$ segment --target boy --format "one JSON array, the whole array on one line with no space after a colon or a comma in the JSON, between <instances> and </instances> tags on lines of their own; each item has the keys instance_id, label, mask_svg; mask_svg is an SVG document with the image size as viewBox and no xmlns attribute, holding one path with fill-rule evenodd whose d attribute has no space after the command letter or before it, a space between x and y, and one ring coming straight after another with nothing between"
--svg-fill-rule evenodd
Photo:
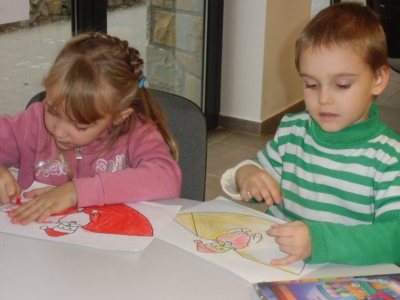
<instances>
[{"instance_id":1,"label":"boy","mask_svg":"<svg viewBox=\"0 0 400 300\"><path fill-rule=\"evenodd\" d=\"M224 173L221 182L224 191L233 198L248 201L252 197L258 201L264 200L270 206L267 213L289 222L271 227L266 233L275 238L282 251L289 256L271 261L277 265L285 265L301 259L308 263L338 263L357 264L400 263L400 137L386 125L380 122L378 109L373 103L373 99L385 90L389 77L385 35L376 14L368 8L359 4L347 2L329 6L314 17L305 28L296 42L296 66L304 85L304 100L308 111L297 114L284 116L274 139L267 144L266 149L258 153L257 159L245 161Z\"/></svg>"}]
</instances>

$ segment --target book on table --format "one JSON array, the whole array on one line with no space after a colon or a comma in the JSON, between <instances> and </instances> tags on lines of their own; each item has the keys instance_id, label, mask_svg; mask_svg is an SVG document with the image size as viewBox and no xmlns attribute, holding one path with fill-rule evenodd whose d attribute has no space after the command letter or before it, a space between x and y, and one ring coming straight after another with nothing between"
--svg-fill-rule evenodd
<instances>
[{"instance_id":1,"label":"book on table","mask_svg":"<svg viewBox=\"0 0 400 300\"><path fill-rule=\"evenodd\" d=\"M290 281L262 282L254 284L256 290L261 299L276 300L353 300L357 300L361 299L366 300L378 299L385 300L400 300L400 274L384 274L380 275L357 276L349 277L319 278Z\"/></svg>"}]
</instances>

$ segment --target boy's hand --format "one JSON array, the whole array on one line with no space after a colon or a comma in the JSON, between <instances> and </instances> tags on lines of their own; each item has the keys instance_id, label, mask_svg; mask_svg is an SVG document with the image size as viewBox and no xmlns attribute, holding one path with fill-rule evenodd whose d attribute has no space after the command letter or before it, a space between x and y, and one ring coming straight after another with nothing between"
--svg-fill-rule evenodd
<instances>
[{"instance_id":1,"label":"boy's hand","mask_svg":"<svg viewBox=\"0 0 400 300\"><path fill-rule=\"evenodd\" d=\"M278 225L271 226L271 228L266 231L269 236L275 237L275 241L278 243L280 250L288 254L286 258L272 260L271 263L275 265L285 265L290 264L298 260L302 260L311 257L312 253L312 246L310 233L307 225L303 222L299 221Z\"/></svg>"},{"instance_id":2,"label":"boy's hand","mask_svg":"<svg viewBox=\"0 0 400 300\"><path fill-rule=\"evenodd\" d=\"M19 185L10 171L5 167L0 165L0 203L5 203L3 204L10 203L10 202L14 204L18 201L17 200L21 198L21 189Z\"/></svg>"},{"instance_id":3,"label":"boy's hand","mask_svg":"<svg viewBox=\"0 0 400 300\"><path fill-rule=\"evenodd\" d=\"M51 214L61 212L77 204L77 198L75 186L73 182L69 182L59 187L46 187L33 190L24 193L25 198L33 198L33 199L25 203L16 209L9 213L9 217L12 217L11 222L15 224L20 223L21 225L25 225L35 221L42 224Z\"/></svg>"},{"instance_id":4,"label":"boy's hand","mask_svg":"<svg viewBox=\"0 0 400 300\"><path fill-rule=\"evenodd\" d=\"M258 201L262 201L264 199L268 206L281 203L282 199L280 189L274 179L265 171L256 166L252 165L245 165L237 170L235 179L238 190L241 196L245 201L249 201L250 198L253 197Z\"/></svg>"}]
</instances>

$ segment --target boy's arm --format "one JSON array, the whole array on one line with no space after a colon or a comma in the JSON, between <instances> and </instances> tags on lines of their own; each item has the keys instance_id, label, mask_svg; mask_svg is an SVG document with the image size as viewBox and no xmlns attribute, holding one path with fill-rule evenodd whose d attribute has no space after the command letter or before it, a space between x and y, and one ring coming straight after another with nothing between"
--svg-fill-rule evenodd
<instances>
[{"instance_id":1,"label":"boy's arm","mask_svg":"<svg viewBox=\"0 0 400 300\"><path fill-rule=\"evenodd\" d=\"M225 171L221 178L221 185L224 192L229 195L232 199L237 200L242 200L242 198L236 184L236 180L235 179L237 170L242 167L248 165L253 165L259 167L261 170L262 168L259 164L252 160L246 160L241 162L234 167Z\"/></svg>"},{"instance_id":2,"label":"boy's arm","mask_svg":"<svg viewBox=\"0 0 400 300\"><path fill-rule=\"evenodd\" d=\"M266 146L262 151L258 151L257 156L254 160L247 160L243 161L234 167L225 171L221 178L221 184L223 191L227 194L233 199L238 200L242 200L243 198L241 195L237 185L237 180L236 173L238 170L240 168L247 165L252 165L256 166L270 175L278 184L280 183L282 162L279 152L279 143L278 145L280 131L278 127L278 129L273 140L269 141ZM261 203L253 199L252 197L250 200L251 203ZM274 193L275 195L279 190Z\"/></svg>"},{"instance_id":3,"label":"boy's arm","mask_svg":"<svg viewBox=\"0 0 400 300\"><path fill-rule=\"evenodd\" d=\"M364 225L348 226L340 224L316 222L312 221L304 221L308 226L310 231L312 242L312 254L311 258L306 260L306 263L324 263L328 262L332 263L351 264L357 265L364 264L368 264L391 263L400 264L400 253L399 249L400 237L400 211L394 211L386 214L376 219L375 223L371 225Z\"/></svg>"}]
</instances>

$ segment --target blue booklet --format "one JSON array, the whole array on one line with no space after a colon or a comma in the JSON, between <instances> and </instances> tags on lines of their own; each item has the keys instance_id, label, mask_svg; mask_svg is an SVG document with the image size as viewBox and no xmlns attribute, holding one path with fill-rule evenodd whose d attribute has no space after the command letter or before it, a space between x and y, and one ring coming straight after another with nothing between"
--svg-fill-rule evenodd
<instances>
[{"instance_id":1,"label":"blue booklet","mask_svg":"<svg viewBox=\"0 0 400 300\"><path fill-rule=\"evenodd\" d=\"M347 277L323 278L307 279L292 281L264 282L254 284L254 287L261 299L276 300L370 300L374 299L389 300L400 300L400 274L386 274L382 275L375 275Z\"/></svg>"}]
</instances>

